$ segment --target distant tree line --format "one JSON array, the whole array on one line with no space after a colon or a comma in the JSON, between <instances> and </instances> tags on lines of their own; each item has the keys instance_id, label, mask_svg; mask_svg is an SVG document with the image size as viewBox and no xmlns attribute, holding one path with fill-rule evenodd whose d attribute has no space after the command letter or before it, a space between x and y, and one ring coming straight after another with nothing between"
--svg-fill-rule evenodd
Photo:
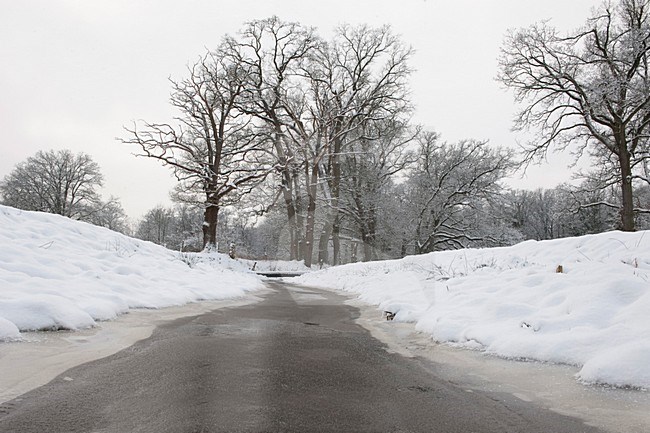
<instances>
[{"instance_id":1,"label":"distant tree line","mask_svg":"<svg viewBox=\"0 0 650 433\"><path fill-rule=\"evenodd\" d=\"M418 134L404 160L400 179L372 170L379 165L373 154L347 163L367 166L362 180L343 177L340 199L340 263L362 260L393 258L451 248L509 245L525 239L541 240L595 233L620 228L619 213L611 207L583 205L589 203L616 201L617 188L602 189L595 179L587 179L579 186L561 185L552 189L514 190L501 187L500 183L510 167L509 155L475 140L452 145L442 142L435 133ZM18 165L0 183L1 203L22 209L54 213L112 229L180 251L200 251L203 247L203 207L179 203L172 206L157 206L150 210L132 227L117 199L102 200L97 190L102 186L102 176L98 165L86 154L64 150L39 152ZM218 227L223 243L220 249L224 252L234 242L240 255L262 259L291 259L291 238L282 206L272 206L261 216L252 211L273 185L261 185L255 192L234 206L224 209ZM331 263L332 244L330 238L327 245L318 245L318 263ZM315 225L324 231L329 209L321 207L315 214ZM638 206L650 202L650 187L639 187L637 191ZM640 229L650 228L650 222L644 214L637 214L636 224ZM364 235L364 227L374 224L373 238ZM364 182L368 185L361 190L354 182Z\"/></svg>"}]
</instances>

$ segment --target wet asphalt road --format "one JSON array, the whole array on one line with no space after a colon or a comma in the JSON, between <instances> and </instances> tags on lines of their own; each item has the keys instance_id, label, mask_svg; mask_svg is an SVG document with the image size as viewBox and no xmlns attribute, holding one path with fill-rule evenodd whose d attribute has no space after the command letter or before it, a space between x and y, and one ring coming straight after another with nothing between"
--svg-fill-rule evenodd
<instances>
[{"instance_id":1,"label":"wet asphalt road","mask_svg":"<svg viewBox=\"0 0 650 433\"><path fill-rule=\"evenodd\" d=\"M472 392L435 377L435 365L424 360L407 358L386 352L384 345L355 323L359 311L343 304L344 299L332 293L271 282L272 291L259 303L177 320L158 327L152 336L114 355L69 370L46 385L0 406L0 432L30 433L85 432L162 432L185 433L214 432L325 432L558 433L599 432L577 420L546 411L507 395Z\"/></svg>"}]
</instances>

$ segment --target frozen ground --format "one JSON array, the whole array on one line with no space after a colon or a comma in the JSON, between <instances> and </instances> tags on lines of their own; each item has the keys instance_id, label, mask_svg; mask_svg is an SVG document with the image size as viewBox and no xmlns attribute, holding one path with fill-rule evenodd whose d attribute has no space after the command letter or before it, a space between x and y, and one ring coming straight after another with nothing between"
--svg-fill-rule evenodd
<instances>
[{"instance_id":1,"label":"frozen ground","mask_svg":"<svg viewBox=\"0 0 650 433\"><path fill-rule=\"evenodd\" d=\"M508 248L477 249L441 252L391 261L352 264L307 274L297 278L295 282L318 287L333 288L356 294L360 300L396 314L395 321L415 323L415 327L434 340L511 359L526 359L577 366L577 380L587 383L601 383L621 387L650 388L650 234L646 232L628 233L610 232L603 234L541 242L529 241Z\"/></svg>"},{"instance_id":2,"label":"frozen ground","mask_svg":"<svg viewBox=\"0 0 650 433\"><path fill-rule=\"evenodd\" d=\"M134 239L109 230L55 215L22 211L0 205L0 342L21 339L23 332L38 330L75 330L96 326L99 321L111 320L133 308L155 309L180 305L203 300L218 300L238 298L263 287L261 280L239 263L219 254L197 254L173 252L155 244Z\"/></svg>"}]
</instances>

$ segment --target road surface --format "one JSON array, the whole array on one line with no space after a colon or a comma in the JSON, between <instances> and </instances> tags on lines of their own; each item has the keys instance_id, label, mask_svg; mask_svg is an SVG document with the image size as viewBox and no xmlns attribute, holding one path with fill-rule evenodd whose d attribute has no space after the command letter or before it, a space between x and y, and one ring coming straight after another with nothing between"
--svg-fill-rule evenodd
<instances>
[{"instance_id":1,"label":"road surface","mask_svg":"<svg viewBox=\"0 0 650 433\"><path fill-rule=\"evenodd\" d=\"M320 432L555 433L600 432L577 419L559 415L506 395L469 390L435 377L435 366L424 359L408 358L387 351L386 346L357 324L358 310L343 303L345 299L332 293L270 281L271 290L260 303L179 319L158 327L151 337L111 356L70 369L49 383L0 406L0 432L34 433L79 432L163 432L184 433L217 432Z\"/></svg>"}]
</instances>

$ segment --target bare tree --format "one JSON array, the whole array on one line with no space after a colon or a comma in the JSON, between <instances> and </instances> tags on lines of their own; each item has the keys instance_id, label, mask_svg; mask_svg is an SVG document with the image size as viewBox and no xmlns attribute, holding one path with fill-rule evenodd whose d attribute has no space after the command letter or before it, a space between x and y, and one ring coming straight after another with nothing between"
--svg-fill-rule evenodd
<instances>
[{"instance_id":1,"label":"bare tree","mask_svg":"<svg viewBox=\"0 0 650 433\"><path fill-rule=\"evenodd\" d=\"M203 217L202 208L181 203L170 207L159 205L149 210L137 224L135 235L137 238L153 242L171 249L179 251L196 251L200 250L202 245L201 241Z\"/></svg>"},{"instance_id":2,"label":"bare tree","mask_svg":"<svg viewBox=\"0 0 650 433\"><path fill-rule=\"evenodd\" d=\"M394 121L368 122L360 138L350 144L343 156L343 171L345 175L341 182L343 201L339 210L344 216L352 221L355 228L355 235L363 242L363 261L377 260L377 234L380 223L380 208L385 205L383 198L394 177L414 163L414 155L409 148L420 130L408 128L408 124Z\"/></svg>"},{"instance_id":3,"label":"bare tree","mask_svg":"<svg viewBox=\"0 0 650 433\"><path fill-rule=\"evenodd\" d=\"M319 46L303 73L309 80L313 102L312 112L319 124L319 136L323 139L326 158L319 158L322 176L326 182L321 182L324 202L328 210L320 235L319 248L319 262L328 262L328 242L331 237L333 246L333 264L340 263L341 195L343 167L348 154L358 159L363 157L353 147L363 140L366 156L377 153L386 157L380 149L368 150L381 134L388 135L393 133L387 131L396 125L405 125L411 113L408 85L408 78L411 72L408 62L413 52L400 38L392 33L389 26L373 28L366 25L355 26L343 25L338 28L332 41Z\"/></svg>"},{"instance_id":4,"label":"bare tree","mask_svg":"<svg viewBox=\"0 0 650 433\"><path fill-rule=\"evenodd\" d=\"M526 149L525 158L527 162L544 156L552 144L563 150L571 146L579 157L587 150L601 163L611 168L606 180L619 184L621 200L621 229L628 231L635 230L634 216L633 183L644 175L643 169L648 159L648 131L650 124L650 83L648 57L650 46L650 2L646 0L621 0L616 6L606 2L586 24L583 28L568 36L560 36L557 31L545 22L512 32L506 38L499 61L500 67L498 79L508 87L514 89L517 101L525 105L515 120L516 129L533 128L540 134Z\"/></svg>"},{"instance_id":5,"label":"bare tree","mask_svg":"<svg viewBox=\"0 0 650 433\"><path fill-rule=\"evenodd\" d=\"M539 240L560 238L570 236L582 236L587 234L600 233L615 228L618 217L615 210L608 206L600 206L595 203L610 202L617 193L613 188L602 188L601 179L596 178L584 180L579 186L563 184L551 189L523 190L508 191L501 199L495 213L505 220L526 239L534 239ZM595 205L584 205L586 203Z\"/></svg>"},{"instance_id":6,"label":"bare tree","mask_svg":"<svg viewBox=\"0 0 650 433\"><path fill-rule=\"evenodd\" d=\"M287 111L288 101L297 69L318 41L313 29L304 27L297 23L284 22L275 16L267 19L252 21L246 24L238 37L227 37L225 41L226 51L234 63L243 65L248 72L241 83L243 90L238 108L258 120L261 132L267 134L277 161L276 165L280 179L282 196L288 217L288 226L291 238L291 259L300 259L304 243L301 228L303 224L302 197L299 177L302 163L295 151L295 146L287 132L287 123L291 121Z\"/></svg>"},{"instance_id":7,"label":"bare tree","mask_svg":"<svg viewBox=\"0 0 650 433\"><path fill-rule=\"evenodd\" d=\"M220 207L236 201L265 179L273 169L261 137L252 130L250 118L237 109L237 101L244 89L242 76L249 73L245 66L232 61L231 57L224 56L221 50L207 54L189 69L189 77L181 81L172 81L171 104L181 112L176 125L152 123L146 123L141 127L126 128L131 136L121 142L139 145L142 155L153 158L172 168L179 183L175 197L182 201L200 203L205 207L203 248L216 248L218 215Z\"/></svg>"},{"instance_id":8,"label":"bare tree","mask_svg":"<svg viewBox=\"0 0 650 433\"><path fill-rule=\"evenodd\" d=\"M69 150L49 151L38 151L35 155L20 163L0 182L0 193L2 197L2 203L20 209L53 213L76 219L87 220L100 208L101 200L97 190L102 185L103 179L98 164L88 155L84 153L74 154Z\"/></svg>"},{"instance_id":9,"label":"bare tree","mask_svg":"<svg viewBox=\"0 0 650 433\"><path fill-rule=\"evenodd\" d=\"M484 228L485 220L490 217L486 204L500 193L501 187L499 183L510 171L513 167L510 153L502 149L490 147L486 141L466 140L455 144L441 143L435 133L430 132L422 134L419 140L417 152L418 160L416 167L409 176L405 186L409 211L408 224L413 228L411 236L416 245L416 254L442 249L462 248L478 244L483 245L500 243L499 237Z\"/></svg>"},{"instance_id":10,"label":"bare tree","mask_svg":"<svg viewBox=\"0 0 650 433\"><path fill-rule=\"evenodd\" d=\"M139 222L135 232L135 236L140 239L152 242L164 246L168 246L169 239L172 233L174 216L173 209L159 205L148 211Z\"/></svg>"},{"instance_id":11,"label":"bare tree","mask_svg":"<svg viewBox=\"0 0 650 433\"><path fill-rule=\"evenodd\" d=\"M130 234L130 230L128 218L118 198L111 196L107 201L101 201L95 205L93 211L86 220L88 222L95 225L107 228L111 230L126 234Z\"/></svg>"},{"instance_id":12,"label":"bare tree","mask_svg":"<svg viewBox=\"0 0 650 433\"><path fill-rule=\"evenodd\" d=\"M315 242L318 205L324 203L328 211L320 236L319 255L321 260L331 235L334 240L334 256L338 257L339 208L341 173L341 159L347 145L361 137L364 125L394 117L398 111L408 105L406 79L410 71L406 63L412 52L386 27L376 28L343 26L338 29L336 38L329 44L321 40L312 29L273 18L249 22L239 35L228 39L229 54L250 72L245 79L241 110L257 118L270 138L277 161L280 192L287 213L290 238L290 258L304 260L307 265L311 265Z\"/></svg>"}]
</instances>

